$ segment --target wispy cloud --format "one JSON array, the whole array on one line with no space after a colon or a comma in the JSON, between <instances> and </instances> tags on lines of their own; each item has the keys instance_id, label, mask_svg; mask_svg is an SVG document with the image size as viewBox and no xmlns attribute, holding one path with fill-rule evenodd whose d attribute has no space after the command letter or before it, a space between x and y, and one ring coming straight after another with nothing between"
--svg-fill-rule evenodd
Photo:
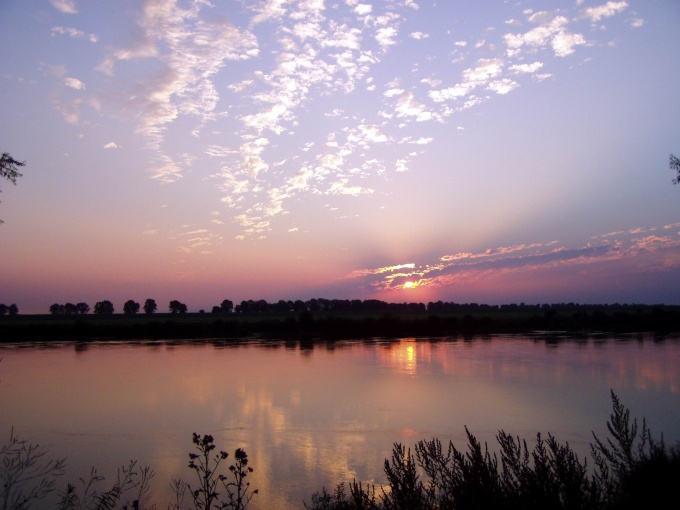
<instances>
[{"instance_id":1,"label":"wispy cloud","mask_svg":"<svg viewBox=\"0 0 680 510\"><path fill-rule=\"evenodd\" d=\"M550 76L544 71L548 57L566 58L588 44L578 28L595 20L602 23L624 10L626 2L609 2L597 8L575 7L570 15L562 11L516 12L511 22L490 29L467 41L452 37L449 43L450 58L441 72L426 70L428 58L413 60L411 68L386 77L378 71L398 48L426 50L433 40L430 28L402 33L414 13L427 8L409 0L377 3L348 0L331 5L321 0L272 0L243 2L239 16L229 17L210 2L179 3L171 0L143 0L136 14L136 33L123 48L111 45L97 67L124 105L119 110L132 113L152 158L147 166L151 177L170 184L196 171L214 183L220 194L219 200L228 212L222 222L238 226L244 236L262 237L277 224L275 219L288 213L288 204L302 194L355 197L377 193L396 174L416 167L420 147L435 139L417 132L418 126L447 123L455 114ZM167 134L183 129L203 147L188 159ZM83 100L59 103L60 112L73 123L78 122ZM53 27L52 36L92 37L77 29ZM83 91L85 84L64 74L61 78L68 87ZM55 7L76 10L74 2L54 1ZM143 75L126 76L127 69L137 62L145 65L134 68ZM88 80L88 93L95 86ZM188 166L198 159L202 165Z\"/></svg>"},{"instance_id":2,"label":"wispy cloud","mask_svg":"<svg viewBox=\"0 0 680 510\"><path fill-rule=\"evenodd\" d=\"M218 18L209 21L198 16L202 3L197 3L185 10L172 1L146 1L139 22L143 35L134 45L113 51L100 65L100 71L113 76L117 62L128 60L154 57L160 60L165 68L150 79L145 94L135 96L133 106L142 111L139 132L147 137L149 147L156 152L153 176L163 181L173 181L182 176L182 167L163 148L165 128L181 115L195 116L204 121L209 120L214 113L219 96L213 81L215 74L229 62L250 59L258 54L257 40L249 31L239 29L229 22Z\"/></svg>"},{"instance_id":3,"label":"wispy cloud","mask_svg":"<svg viewBox=\"0 0 680 510\"><path fill-rule=\"evenodd\" d=\"M80 39L81 38L85 38L91 42L94 43L98 42L99 37L95 34L91 33L86 33L80 30L74 28L68 27L55 26L51 30L51 34L53 37L57 35L66 35L72 38Z\"/></svg>"},{"instance_id":4,"label":"wispy cloud","mask_svg":"<svg viewBox=\"0 0 680 510\"><path fill-rule=\"evenodd\" d=\"M676 224L672 226L654 227L598 235L599 243L571 246L555 241L490 248L479 252L465 252L440 256L435 260L373 268L359 269L348 274L346 278L362 280L364 286L375 291L387 291L405 288L404 283L409 282L408 288L443 287L465 282L485 280L491 281L499 276L514 273L528 273L546 271L569 271L573 278L586 278L590 271L602 271L601 263L625 262L627 268L639 271L666 271L680 268L680 258L677 253L680 248L680 232L667 233L659 235L649 233L661 230L677 230L680 225ZM637 260L645 258L645 263L638 264ZM618 266L611 271L619 271ZM650 263L650 258L657 262Z\"/></svg>"}]
</instances>

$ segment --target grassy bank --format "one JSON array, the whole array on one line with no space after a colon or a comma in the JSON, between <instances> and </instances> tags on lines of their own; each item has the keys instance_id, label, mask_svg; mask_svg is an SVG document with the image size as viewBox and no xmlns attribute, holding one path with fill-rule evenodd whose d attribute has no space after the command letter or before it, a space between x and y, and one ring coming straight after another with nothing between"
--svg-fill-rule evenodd
<instances>
[{"instance_id":1,"label":"grassy bank","mask_svg":"<svg viewBox=\"0 0 680 510\"><path fill-rule=\"evenodd\" d=\"M265 338L315 340L332 340L362 338L434 337L485 334L519 334L539 331L576 333L591 332L626 333L637 332L680 333L680 306L640 306L604 306L552 307L545 309L530 307L472 309L460 311L448 311L406 310L397 312L369 311L228 313L216 314L89 315L21 315L0 317L0 342L65 340L138 339L206 339Z\"/></svg>"}]
</instances>

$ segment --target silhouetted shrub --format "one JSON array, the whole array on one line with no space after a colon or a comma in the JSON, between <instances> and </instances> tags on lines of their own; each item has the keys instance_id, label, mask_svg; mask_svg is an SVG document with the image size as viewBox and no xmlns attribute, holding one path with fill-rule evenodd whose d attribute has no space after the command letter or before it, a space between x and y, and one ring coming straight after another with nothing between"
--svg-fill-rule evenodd
<instances>
[{"instance_id":1,"label":"silhouetted shrub","mask_svg":"<svg viewBox=\"0 0 680 510\"><path fill-rule=\"evenodd\" d=\"M192 440L198 453L193 452L189 453L189 468L195 471L199 484L194 486L180 480L173 480L171 486L175 492L176 500L174 508L181 509L184 493L188 490L196 510L209 510L213 508L239 510L244 510L258 490L251 490L249 482L245 481L248 474L253 472L252 467L248 466L248 458L246 452L240 448L236 449L234 453L235 462L228 467L230 477L219 472L219 467L229 454L223 451L212 453L216 448L213 437L209 435L201 435L194 433Z\"/></svg>"},{"instance_id":2,"label":"silhouetted shrub","mask_svg":"<svg viewBox=\"0 0 680 510\"><path fill-rule=\"evenodd\" d=\"M498 453L492 453L466 428L467 450L458 450L451 441L445 449L438 439L419 441L415 447L415 456L401 444L395 442L391 459L385 461L386 487L380 487L381 495L376 498L375 486L364 487L355 480L348 495L342 482L331 495L325 488L312 495L311 506L304 505L309 510L351 510L364 509L389 510L481 510L501 508L505 510L626 510L636 508L661 508L664 502L675 500L675 484L680 478L680 452L676 449L667 450L662 441L654 440L644 421L639 433L636 419L631 422L629 412L612 391L613 412L607 425L611 437L603 441L594 436L595 442L591 446L591 455L595 462L595 471L588 470L586 459L580 460L568 443L560 444L550 433L546 440L538 433L534 449L529 449L526 441L512 436L501 430L496 437L499 447Z\"/></svg>"}]
</instances>

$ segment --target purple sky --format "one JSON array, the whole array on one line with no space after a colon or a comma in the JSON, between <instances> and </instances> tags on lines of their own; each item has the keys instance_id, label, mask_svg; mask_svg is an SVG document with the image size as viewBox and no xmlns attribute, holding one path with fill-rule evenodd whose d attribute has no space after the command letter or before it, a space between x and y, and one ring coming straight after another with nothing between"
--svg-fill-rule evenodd
<instances>
[{"instance_id":1,"label":"purple sky","mask_svg":"<svg viewBox=\"0 0 680 510\"><path fill-rule=\"evenodd\" d=\"M262 0L121 0L113 3L76 0L26 0L0 3L1 110L0 149L27 163L16 187L2 181L0 241L0 303L16 303L22 313L46 313L51 303L111 300L120 312L124 300L154 298L163 310L170 299L180 299L193 311L230 299L376 298L391 301L654 303L680 304L680 186L673 187L668 154L680 155L678 84L680 80L680 4L675 0L586 1Z\"/></svg>"}]
</instances>

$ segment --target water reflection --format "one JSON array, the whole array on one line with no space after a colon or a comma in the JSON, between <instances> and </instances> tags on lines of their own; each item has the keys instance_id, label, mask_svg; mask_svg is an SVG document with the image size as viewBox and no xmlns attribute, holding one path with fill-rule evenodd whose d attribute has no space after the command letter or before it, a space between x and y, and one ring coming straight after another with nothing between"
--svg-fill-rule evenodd
<instances>
[{"instance_id":1,"label":"water reflection","mask_svg":"<svg viewBox=\"0 0 680 510\"><path fill-rule=\"evenodd\" d=\"M237 344L184 342L162 343L46 344L32 348L5 346L1 351L0 434L14 425L21 435L42 442L56 455L68 455L73 480L88 473L92 463L102 472L115 473L115 468L133 458L156 469L158 507L166 507L165 482L176 476L190 477L186 466L192 432L213 434L218 447L232 452L237 447L244 447L255 470L251 483L261 491L253 501L254 508L302 508L301 501L317 489L354 478L372 483L383 483L382 463L396 440L410 445L422 438L438 437L463 444L465 424L482 440L491 440L499 428L531 439L537 431L549 431L586 453L591 429L602 435L609 412L609 389L614 389L637 416L646 416L654 431L664 431L669 443L680 438L680 341L588 339L565 341L505 337L498 338L434 341L416 340L329 343L271 342Z\"/></svg>"}]
</instances>

